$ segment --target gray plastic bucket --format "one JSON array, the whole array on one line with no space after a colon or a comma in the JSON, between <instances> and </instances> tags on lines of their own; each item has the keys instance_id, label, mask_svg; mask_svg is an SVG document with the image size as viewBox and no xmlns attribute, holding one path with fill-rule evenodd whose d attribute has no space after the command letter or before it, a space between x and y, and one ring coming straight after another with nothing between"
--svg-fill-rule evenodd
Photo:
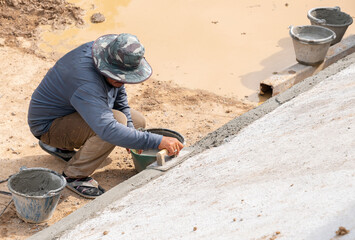
<instances>
[{"instance_id":1,"label":"gray plastic bucket","mask_svg":"<svg viewBox=\"0 0 355 240\"><path fill-rule=\"evenodd\" d=\"M341 11L339 7L330 8L326 7L321 7L317 8L314 8L309 10L307 16L309 19L312 25L317 25L322 26L328 28L336 33L336 38L332 41L331 45L335 44L341 41L349 25L353 24L353 20L351 16L346 13Z\"/></svg>"},{"instance_id":2,"label":"gray plastic bucket","mask_svg":"<svg viewBox=\"0 0 355 240\"><path fill-rule=\"evenodd\" d=\"M317 65L323 62L331 43L336 37L335 33L331 30L327 28L321 26L309 25L304 26L290 26L290 30L289 33L292 38L297 61L302 64L307 65Z\"/></svg>"},{"instance_id":3,"label":"gray plastic bucket","mask_svg":"<svg viewBox=\"0 0 355 240\"><path fill-rule=\"evenodd\" d=\"M35 223L40 223L50 219L58 203L60 197L60 193L66 185L66 181L63 176L49 169L43 168L27 168L20 171L19 173L12 175L8 181L8 187L11 193L16 208L17 214L20 218L26 222Z\"/></svg>"}]
</instances>

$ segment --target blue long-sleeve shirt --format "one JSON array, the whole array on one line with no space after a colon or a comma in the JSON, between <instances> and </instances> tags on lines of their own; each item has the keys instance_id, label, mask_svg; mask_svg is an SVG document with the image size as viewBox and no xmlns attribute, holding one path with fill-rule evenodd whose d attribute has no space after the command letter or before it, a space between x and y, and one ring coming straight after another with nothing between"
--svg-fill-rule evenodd
<instances>
[{"instance_id":1,"label":"blue long-sleeve shirt","mask_svg":"<svg viewBox=\"0 0 355 240\"><path fill-rule=\"evenodd\" d=\"M89 42L73 50L62 57L48 72L33 94L31 100L28 113L28 122L31 131L34 136L38 137L47 132L53 120L73 113L78 112L96 134L103 140L115 145L127 148L138 149L157 149L163 136L151 133L138 131L133 128L130 112L130 108L128 104L126 91L124 87L116 88L109 85L103 76L95 67L93 62L91 50L93 42ZM128 121L127 126L121 124L113 117L112 108L123 112L126 116Z\"/></svg>"}]
</instances>

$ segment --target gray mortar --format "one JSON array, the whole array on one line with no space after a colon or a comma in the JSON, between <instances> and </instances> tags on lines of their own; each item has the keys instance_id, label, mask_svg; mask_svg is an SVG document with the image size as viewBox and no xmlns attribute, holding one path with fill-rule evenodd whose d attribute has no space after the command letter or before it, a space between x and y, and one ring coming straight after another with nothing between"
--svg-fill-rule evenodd
<instances>
[{"instance_id":1,"label":"gray mortar","mask_svg":"<svg viewBox=\"0 0 355 240\"><path fill-rule=\"evenodd\" d=\"M351 21L351 17L347 14L343 12L334 10L324 9L319 9L314 11L313 11L311 15L316 18L322 20L323 18L326 22L326 24L337 25L345 25L350 23Z\"/></svg>"},{"instance_id":2,"label":"gray mortar","mask_svg":"<svg viewBox=\"0 0 355 240\"><path fill-rule=\"evenodd\" d=\"M8 186L11 192L24 196L46 196L49 192L53 192L61 190L65 184L65 183L60 177L49 171L41 170L36 170L26 169L13 176L9 179Z\"/></svg>"},{"instance_id":3,"label":"gray mortar","mask_svg":"<svg viewBox=\"0 0 355 240\"><path fill-rule=\"evenodd\" d=\"M179 160L180 163L191 157L212 147L216 147L227 141L238 133L242 129L275 109L279 106L302 93L307 91L320 82L346 68L355 62L355 53L345 57L314 76L308 78L282 93L271 98L263 104L232 120L215 131L209 134L189 148L190 153ZM58 239L64 231L68 230L79 224L82 220L91 217L111 203L125 196L131 191L144 185L152 180L161 176L165 173L159 170L147 169L113 188L100 197L89 203L55 224L28 238L28 240L47 239Z\"/></svg>"}]
</instances>

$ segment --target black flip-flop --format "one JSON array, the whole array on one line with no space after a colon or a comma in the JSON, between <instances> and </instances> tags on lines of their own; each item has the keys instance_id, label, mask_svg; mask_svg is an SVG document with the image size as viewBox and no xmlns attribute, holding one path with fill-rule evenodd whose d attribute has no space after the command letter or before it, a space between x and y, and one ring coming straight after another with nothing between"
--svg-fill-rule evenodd
<instances>
[{"instance_id":1,"label":"black flip-flop","mask_svg":"<svg viewBox=\"0 0 355 240\"><path fill-rule=\"evenodd\" d=\"M75 155L76 151L72 151L64 150L59 149L46 144L41 141L39 141L39 145L43 150L51 155L56 157L59 158L65 162L67 162Z\"/></svg>"},{"instance_id":2,"label":"black flip-flop","mask_svg":"<svg viewBox=\"0 0 355 240\"><path fill-rule=\"evenodd\" d=\"M103 194L105 191L98 183L97 181L90 177L79 179L71 179L67 177L66 176L67 183L66 187L68 188L79 195L86 198L93 199ZM95 190L96 194L94 195L91 191L91 190Z\"/></svg>"}]
</instances>

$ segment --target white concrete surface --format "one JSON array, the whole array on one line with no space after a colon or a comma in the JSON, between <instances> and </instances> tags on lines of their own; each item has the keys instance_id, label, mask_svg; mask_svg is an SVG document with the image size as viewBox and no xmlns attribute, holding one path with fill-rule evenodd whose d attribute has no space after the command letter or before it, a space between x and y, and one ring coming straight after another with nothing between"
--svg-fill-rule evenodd
<instances>
[{"instance_id":1,"label":"white concrete surface","mask_svg":"<svg viewBox=\"0 0 355 240\"><path fill-rule=\"evenodd\" d=\"M335 239L347 240L355 238L355 74L355 63L349 67L325 80L309 91L284 104L242 130L235 138L217 148L213 148L185 161L162 176L131 192L126 196L115 202L91 219L84 219L81 224L63 233L58 239L258 239L310 239L314 240ZM335 232L341 226L351 231L347 235L337 238Z\"/></svg>"}]
</instances>

